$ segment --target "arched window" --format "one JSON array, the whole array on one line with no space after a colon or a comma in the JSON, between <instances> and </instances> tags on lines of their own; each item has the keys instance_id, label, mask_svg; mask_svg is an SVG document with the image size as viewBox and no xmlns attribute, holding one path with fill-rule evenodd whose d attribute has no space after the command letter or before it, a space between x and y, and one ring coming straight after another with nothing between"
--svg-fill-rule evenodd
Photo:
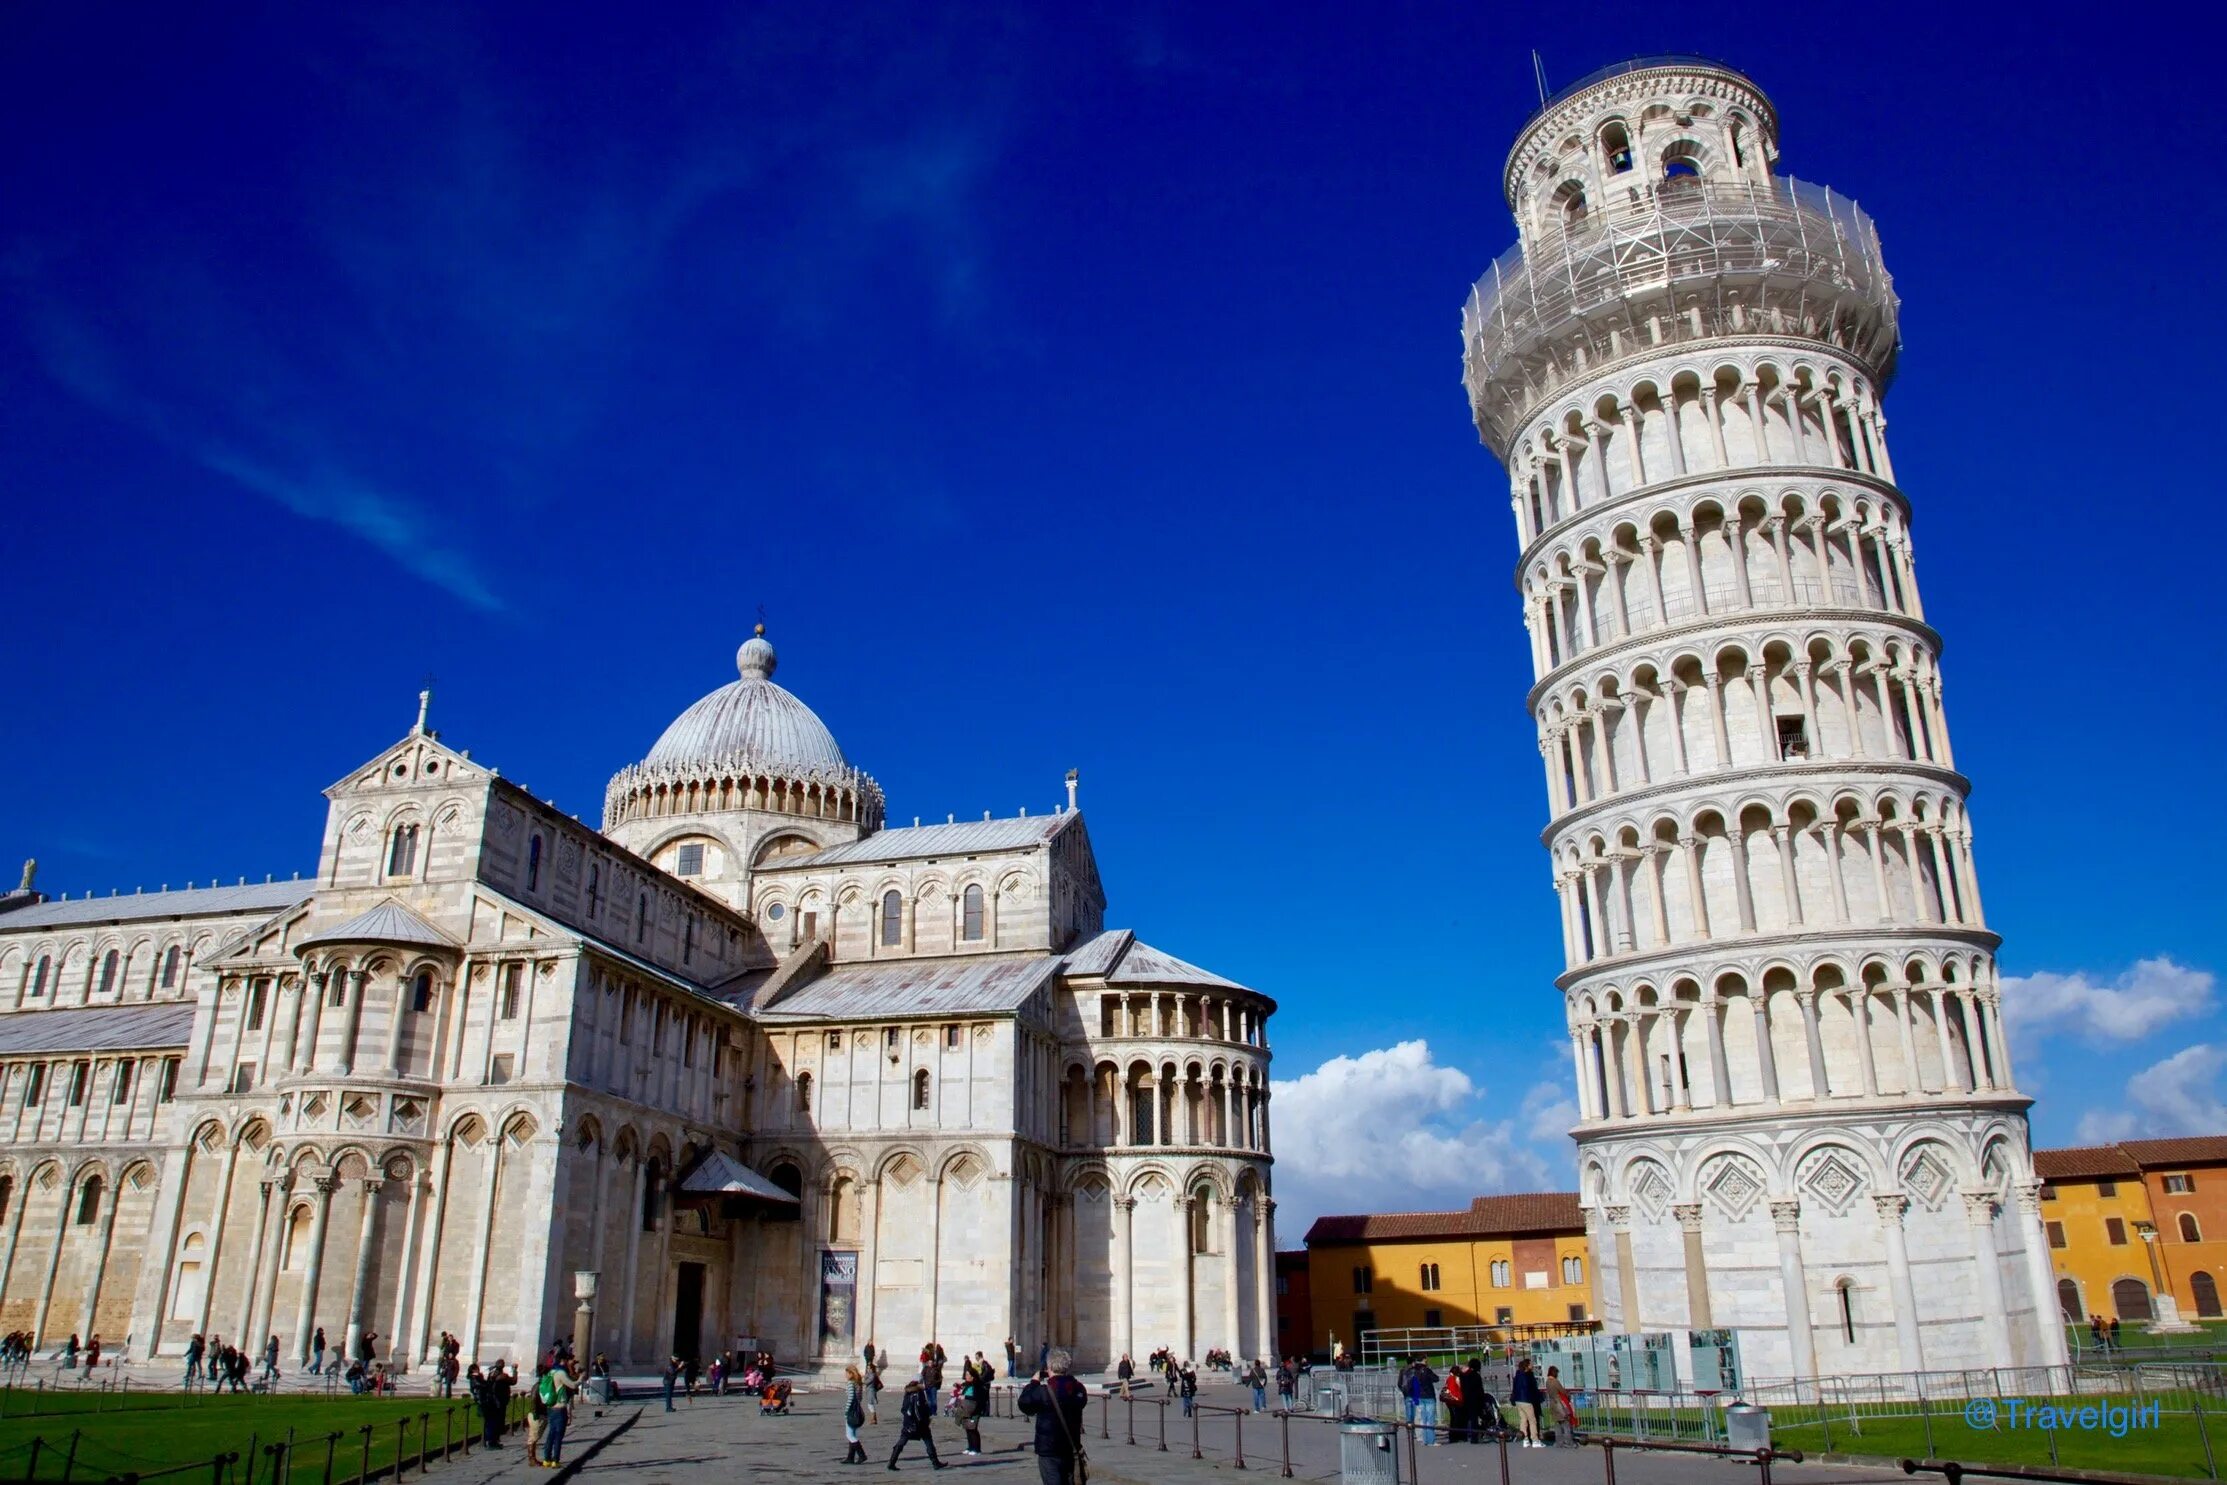
<instances>
[{"instance_id":1,"label":"arched window","mask_svg":"<svg viewBox=\"0 0 2227 1485\"><path fill-rule=\"evenodd\" d=\"M1690 145L1673 145L1665 155L1663 161L1663 174L1666 181L1674 181L1698 179L1701 173L1698 157Z\"/></svg>"},{"instance_id":2,"label":"arched window","mask_svg":"<svg viewBox=\"0 0 2227 1485\"><path fill-rule=\"evenodd\" d=\"M387 876L405 876L414 872L420 828L414 823L397 826L392 835L387 866Z\"/></svg>"},{"instance_id":3,"label":"arched window","mask_svg":"<svg viewBox=\"0 0 2227 1485\"><path fill-rule=\"evenodd\" d=\"M984 891L978 883L965 888L962 900L962 937L968 941L979 941L984 935Z\"/></svg>"},{"instance_id":4,"label":"arched window","mask_svg":"<svg viewBox=\"0 0 2227 1485\"><path fill-rule=\"evenodd\" d=\"M796 1085L799 1111L810 1113L812 1108L812 1075L808 1071L798 1074Z\"/></svg>"},{"instance_id":5,"label":"arched window","mask_svg":"<svg viewBox=\"0 0 2227 1485\"><path fill-rule=\"evenodd\" d=\"M2209 1272L2198 1270L2190 1277L2190 1288L2199 1318L2218 1318L2223 1316L2218 1286L2213 1276Z\"/></svg>"},{"instance_id":6,"label":"arched window","mask_svg":"<svg viewBox=\"0 0 2227 1485\"><path fill-rule=\"evenodd\" d=\"M1214 1197L1211 1188L1201 1186L1192 1191L1189 1216L1191 1251L1198 1254L1213 1252L1212 1216Z\"/></svg>"},{"instance_id":7,"label":"arched window","mask_svg":"<svg viewBox=\"0 0 2227 1485\"><path fill-rule=\"evenodd\" d=\"M902 941L903 909L902 897L898 891L893 889L884 893L881 901L880 924L880 943L884 946L899 946Z\"/></svg>"},{"instance_id":8,"label":"arched window","mask_svg":"<svg viewBox=\"0 0 2227 1485\"><path fill-rule=\"evenodd\" d=\"M91 1225L97 1220L104 1188L102 1178L96 1174L88 1177L81 1187L75 1218L76 1225Z\"/></svg>"},{"instance_id":9,"label":"arched window","mask_svg":"<svg viewBox=\"0 0 2227 1485\"><path fill-rule=\"evenodd\" d=\"M176 982L181 952L179 946L173 945L166 950L162 960L160 976L160 984L163 989L173 988Z\"/></svg>"},{"instance_id":10,"label":"arched window","mask_svg":"<svg viewBox=\"0 0 2227 1485\"><path fill-rule=\"evenodd\" d=\"M660 1162L654 1158L648 1162L645 1173L640 1218L641 1230L647 1232L656 1230L662 1204L663 1170Z\"/></svg>"},{"instance_id":11,"label":"arched window","mask_svg":"<svg viewBox=\"0 0 2227 1485\"><path fill-rule=\"evenodd\" d=\"M931 1083L930 1074L925 1068L914 1073L913 1085L912 1107L916 1110L926 1110L930 1107L931 1095Z\"/></svg>"},{"instance_id":12,"label":"arched window","mask_svg":"<svg viewBox=\"0 0 2227 1485\"><path fill-rule=\"evenodd\" d=\"M1553 204L1560 217L1565 232L1574 234L1583 230L1588 220L1588 203L1582 183L1570 181L1559 188L1553 198Z\"/></svg>"},{"instance_id":13,"label":"arched window","mask_svg":"<svg viewBox=\"0 0 2227 1485\"><path fill-rule=\"evenodd\" d=\"M801 1198L803 1187L803 1176L794 1164L784 1161L767 1172L768 1178L775 1186L792 1196ZM766 1221L799 1221L801 1216L801 1199L796 1205L769 1205L765 1212Z\"/></svg>"},{"instance_id":14,"label":"arched window","mask_svg":"<svg viewBox=\"0 0 2227 1485\"><path fill-rule=\"evenodd\" d=\"M2118 1318L2123 1321L2144 1322L2152 1318L2150 1292L2146 1284L2135 1278L2121 1278L2112 1284L2112 1301Z\"/></svg>"},{"instance_id":15,"label":"arched window","mask_svg":"<svg viewBox=\"0 0 2227 1485\"><path fill-rule=\"evenodd\" d=\"M1744 121L1735 116L1730 122L1728 134L1731 153L1735 165L1744 168Z\"/></svg>"},{"instance_id":16,"label":"arched window","mask_svg":"<svg viewBox=\"0 0 2227 1485\"><path fill-rule=\"evenodd\" d=\"M2061 1278L2056 1286L2062 1316L2067 1323L2079 1323L2086 1319L2078 1284L2072 1278Z\"/></svg>"},{"instance_id":17,"label":"arched window","mask_svg":"<svg viewBox=\"0 0 2227 1485\"><path fill-rule=\"evenodd\" d=\"M281 1267L288 1271L298 1270L307 1264L309 1238L313 1225L311 1209L306 1206L295 1208L289 1219L281 1260Z\"/></svg>"},{"instance_id":18,"label":"arched window","mask_svg":"<svg viewBox=\"0 0 2227 1485\"><path fill-rule=\"evenodd\" d=\"M98 993L105 995L113 991L119 966L119 956L117 950L111 949L103 957L101 962L98 987Z\"/></svg>"},{"instance_id":19,"label":"arched window","mask_svg":"<svg viewBox=\"0 0 2227 1485\"><path fill-rule=\"evenodd\" d=\"M2180 1241L2187 1243L2199 1243L2203 1241L2198 1221L2195 1215L2189 1212L2181 1212L2177 1218Z\"/></svg>"},{"instance_id":20,"label":"arched window","mask_svg":"<svg viewBox=\"0 0 2227 1485\"><path fill-rule=\"evenodd\" d=\"M199 1315L206 1292L205 1258L207 1245L204 1235L195 1232L188 1236L182 1246L174 1288L173 1318L192 1318Z\"/></svg>"},{"instance_id":21,"label":"arched window","mask_svg":"<svg viewBox=\"0 0 2227 1485\"><path fill-rule=\"evenodd\" d=\"M433 981L430 971L420 971L412 980L411 1001L411 1008L414 1012L423 1013L431 1010L433 1002Z\"/></svg>"},{"instance_id":22,"label":"arched window","mask_svg":"<svg viewBox=\"0 0 2227 1485\"><path fill-rule=\"evenodd\" d=\"M1836 1286L1836 1291L1843 1341L1852 1345L1856 1339L1856 1311L1852 1281L1843 1279Z\"/></svg>"},{"instance_id":23,"label":"arched window","mask_svg":"<svg viewBox=\"0 0 2227 1485\"><path fill-rule=\"evenodd\" d=\"M529 841L526 883L526 891L538 891L543 849L543 842L540 834L534 834Z\"/></svg>"},{"instance_id":24,"label":"arched window","mask_svg":"<svg viewBox=\"0 0 2227 1485\"><path fill-rule=\"evenodd\" d=\"M1601 138L1603 156L1611 173L1625 173L1633 168L1633 160L1628 129L1622 121L1611 121L1602 129Z\"/></svg>"},{"instance_id":25,"label":"arched window","mask_svg":"<svg viewBox=\"0 0 2227 1485\"><path fill-rule=\"evenodd\" d=\"M828 1216L828 1238L831 1243L854 1244L859 1241L861 1222L860 1196L857 1183L848 1176L838 1176L832 1184Z\"/></svg>"},{"instance_id":26,"label":"arched window","mask_svg":"<svg viewBox=\"0 0 2227 1485\"><path fill-rule=\"evenodd\" d=\"M1562 1267L1562 1277L1565 1284L1575 1285L1584 1283L1584 1260L1576 1255L1563 1258Z\"/></svg>"},{"instance_id":27,"label":"arched window","mask_svg":"<svg viewBox=\"0 0 2227 1485\"><path fill-rule=\"evenodd\" d=\"M51 970L51 956L43 955L37 961L31 980L28 995L33 998L44 997Z\"/></svg>"}]
</instances>

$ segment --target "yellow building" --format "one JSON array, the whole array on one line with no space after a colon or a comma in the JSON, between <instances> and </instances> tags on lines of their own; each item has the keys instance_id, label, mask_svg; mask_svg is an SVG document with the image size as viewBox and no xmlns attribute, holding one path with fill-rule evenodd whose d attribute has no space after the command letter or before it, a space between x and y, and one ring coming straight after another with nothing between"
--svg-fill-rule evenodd
<instances>
[{"instance_id":1,"label":"yellow building","mask_svg":"<svg viewBox=\"0 0 2227 1485\"><path fill-rule=\"evenodd\" d=\"M1462 1211L1325 1216L1316 1221L1306 1235L1312 1350L1327 1353L1335 1343L1357 1353L1359 1336L1371 1329L1429 1329L1496 1325L1564 1329L1589 1325L1593 1315L1592 1260L1575 1192L1480 1196Z\"/></svg>"},{"instance_id":2,"label":"yellow building","mask_svg":"<svg viewBox=\"0 0 2227 1485\"><path fill-rule=\"evenodd\" d=\"M2098 1314L2134 1325L2167 1318L2166 1296L2178 1319L2221 1319L2221 1287L2227 1283L2227 1137L2207 1136L2035 1151L2035 1171L2044 1183L2041 1198L2061 1310L2068 1322L2081 1323Z\"/></svg>"}]
</instances>

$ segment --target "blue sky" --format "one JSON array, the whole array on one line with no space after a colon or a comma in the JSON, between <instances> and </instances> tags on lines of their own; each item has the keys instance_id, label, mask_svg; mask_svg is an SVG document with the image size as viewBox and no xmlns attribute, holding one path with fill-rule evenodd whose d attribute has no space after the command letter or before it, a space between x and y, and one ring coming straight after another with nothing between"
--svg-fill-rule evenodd
<instances>
[{"instance_id":1,"label":"blue sky","mask_svg":"<svg viewBox=\"0 0 2227 1485\"><path fill-rule=\"evenodd\" d=\"M1855 196L1877 219L1905 305L1906 355L1888 406L1929 615L1942 626L1956 756L1974 777L1979 867L2007 973L2037 977L2014 1029L2042 1140L2222 1125L2221 920L2192 826L2221 813L2222 689L2206 682L2223 606L2192 516L2219 483L2206 276L2224 225L2217 194L2183 188L2217 133L2211 39L2105 49L2045 10L1587 7L1584 34L1521 6L847 8L778 4L693 9L10 5L0 22L0 453L11 637L0 649L0 848L42 858L42 884L71 892L306 868L328 783L405 728L429 672L444 736L591 820L606 777L716 684L762 603L790 683L888 790L893 818L1052 807L1074 765L1120 924L1276 994L1286 1210L1456 1201L1472 1190L1568 1181L1558 961L1503 475L1471 431L1458 379L1458 311L1470 280L1513 239L1497 171L1533 103L1532 46L1556 83L1633 52L1700 51L1747 68L1781 107L1785 170Z\"/></svg>"}]
</instances>

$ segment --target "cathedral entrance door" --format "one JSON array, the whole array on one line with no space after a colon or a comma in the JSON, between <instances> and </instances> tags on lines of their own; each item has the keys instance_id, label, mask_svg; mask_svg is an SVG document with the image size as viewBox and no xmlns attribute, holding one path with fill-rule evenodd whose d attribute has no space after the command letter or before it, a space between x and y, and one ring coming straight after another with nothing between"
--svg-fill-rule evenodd
<instances>
[{"instance_id":1,"label":"cathedral entrance door","mask_svg":"<svg viewBox=\"0 0 2227 1485\"><path fill-rule=\"evenodd\" d=\"M701 1326L706 1270L704 1264L684 1262L678 1265L673 1333L673 1353L686 1360L700 1359Z\"/></svg>"}]
</instances>

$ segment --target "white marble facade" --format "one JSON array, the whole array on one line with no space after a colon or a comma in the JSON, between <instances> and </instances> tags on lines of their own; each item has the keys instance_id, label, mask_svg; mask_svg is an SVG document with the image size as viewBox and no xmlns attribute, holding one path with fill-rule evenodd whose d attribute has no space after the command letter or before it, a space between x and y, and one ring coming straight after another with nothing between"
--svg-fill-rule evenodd
<instances>
[{"instance_id":1,"label":"white marble facade","mask_svg":"<svg viewBox=\"0 0 2227 1485\"><path fill-rule=\"evenodd\" d=\"M1940 635L1927 623L1914 576L1908 503L1889 459L1881 399L1898 351L1897 303L1870 220L1843 197L1775 175L1777 115L1745 76L1701 59L1653 58L1610 69L1548 101L1517 138L1503 177L1521 240L1478 284L1465 311L1466 379L1481 436L1507 466L1521 554L1516 574L1537 678L1530 694L1551 808L1547 834L1568 967L1563 977L1578 1094L1581 1196L1595 1245L1599 1314L1623 1331L1739 1327L1751 1376L1842 1374L2060 1362L2064 1357L2026 1129L2000 1022L1993 936L1982 917L1965 799L1941 704Z\"/></svg>"},{"instance_id":2,"label":"white marble facade","mask_svg":"<svg viewBox=\"0 0 2227 1485\"><path fill-rule=\"evenodd\" d=\"M1087 1365L1159 1346L1264 1353L1274 1332L1265 996L1103 926L1104 894L1075 794L1046 814L885 830L882 796L802 703L771 680L775 657L761 633L738 654L740 678L703 699L612 784L599 834L418 727L332 787L315 874L287 881L48 901L29 889L0 898L0 1327L174 1354L196 1333L281 1340L297 1356L320 1327L334 1345L374 1331L382 1355L413 1365L447 1329L474 1355L522 1357L574 1325L576 1272L597 1273L593 1344L627 1363L754 1340L785 1356L839 1364L867 1340L900 1353L1071 1343Z\"/></svg>"}]
</instances>

